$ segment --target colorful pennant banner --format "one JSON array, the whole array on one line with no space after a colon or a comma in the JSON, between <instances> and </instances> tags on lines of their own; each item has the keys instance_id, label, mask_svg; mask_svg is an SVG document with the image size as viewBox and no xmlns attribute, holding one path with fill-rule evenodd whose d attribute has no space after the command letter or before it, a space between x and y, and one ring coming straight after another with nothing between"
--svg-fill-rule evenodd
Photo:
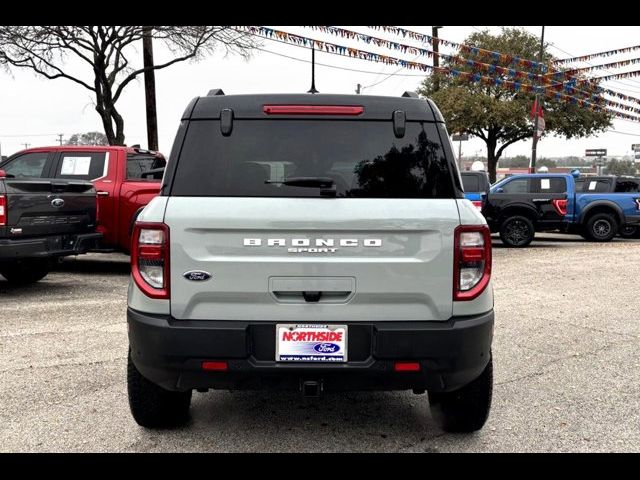
<instances>
[{"instance_id":1,"label":"colorful pennant banner","mask_svg":"<svg viewBox=\"0 0 640 480\"><path fill-rule=\"evenodd\" d=\"M538 93L554 99L563 101L596 111L606 110L618 117L640 122L639 117L608 109L592 100L591 101L573 96L563 92L563 86L538 86L517 81L506 80L502 78L482 75L478 72L467 72L447 67L436 67L418 62L410 61L322 41L261 26L237 26L231 28L265 38L281 42L309 48L314 47L321 50L338 55L391 65L396 65L404 68L425 71L435 71L471 82L497 86L517 92ZM606 105L609 101L611 106L627 106L599 98ZM555 92L552 88L557 88Z\"/></svg>"},{"instance_id":2,"label":"colorful pennant banner","mask_svg":"<svg viewBox=\"0 0 640 480\"><path fill-rule=\"evenodd\" d=\"M601 52L580 56L556 60L555 59L553 63L556 65L560 65L593 59L594 58L611 56L623 53L627 53L636 50L640 49L640 44L635 46L626 47L619 49L617 49Z\"/></svg>"},{"instance_id":3,"label":"colorful pennant banner","mask_svg":"<svg viewBox=\"0 0 640 480\"><path fill-rule=\"evenodd\" d=\"M437 38L439 44L450 47L459 49L462 53L491 59L496 62L518 65L527 70L534 71L538 71L542 73L552 72L555 70L542 63L503 53L484 49L446 40L417 32L394 26L368 26L368 28L380 30L400 36L406 37L433 45L434 38Z\"/></svg>"},{"instance_id":4,"label":"colorful pennant banner","mask_svg":"<svg viewBox=\"0 0 640 480\"><path fill-rule=\"evenodd\" d=\"M586 67L575 68L559 72L545 74L548 76L554 76L555 79L559 75L563 75L565 78L569 76L574 76L578 72L585 72L603 69L618 68L626 66L640 63L640 58L636 58L632 59L624 60L599 65L595 65Z\"/></svg>"}]
</instances>

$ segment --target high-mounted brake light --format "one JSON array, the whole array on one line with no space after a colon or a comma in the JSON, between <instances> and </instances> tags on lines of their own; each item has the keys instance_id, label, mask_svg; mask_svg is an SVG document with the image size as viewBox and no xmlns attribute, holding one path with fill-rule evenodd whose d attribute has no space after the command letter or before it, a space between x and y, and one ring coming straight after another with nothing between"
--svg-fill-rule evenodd
<instances>
[{"instance_id":1,"label":"high-mounted brake light","mask_svg":"<svg viewBox=\"0 0 640 480\"><path fill-rule=\"evenodd\" d=\"M134 282L144 294L152 298L161 299L169 299L169 227L163 223L136 222L132 237L131 260L131 269Z\"/></svg>"},{"instance_id":2,"label":"high-mounted brake light","mask_svg":"<svg viewBox=\"0 0 640 480\"><path fill-rule=\"evenodd\" d=\"M553 199L552 202L555 209L558 214L562 216L566 215L567 211L567 200L565 199Z\"/></svg>"},{"instance_id":3,"label":"high-mounted brake light","mask_svg":"<svg viewBox=\"0 0 640 480\"><path fill-rule=\"evenodd\" d=\"M454 301L462 301L471 300L479 296L489 283L491 272L491 240L489 228L485 225L460 225L454 231L454 277L453 293Z\"/></svg>"},{"instance_id":4,"label":"high-mounted brake light","mask_svg":"<svg viewBox=\"0 0 640 480\"><path fill-rule=\"evenodd\" d=\"M350 106L338 105L334 106L328 105L263 105L263 112L268 115L339 115L354 116L362 114L364 111L364 106Z\"/></svg>"},{"instance_id":5,"label":"high-mounted brake light","mask_svg":"<svg viewBox=\"0 0 640 480\"><path fill-rule=\"evenodd\" d=\"M0 226L6 226L7 220L7 209L6 198L4 195L0 195Z\"/></svg>"}]
</instances>

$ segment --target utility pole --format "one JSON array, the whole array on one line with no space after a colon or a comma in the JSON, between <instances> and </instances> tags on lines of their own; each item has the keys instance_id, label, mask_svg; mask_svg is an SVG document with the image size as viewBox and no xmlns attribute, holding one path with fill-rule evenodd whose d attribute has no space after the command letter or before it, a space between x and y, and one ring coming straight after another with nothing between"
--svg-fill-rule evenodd
<instances>
[{"instance_id":1,"label":"utility pole","mask_svg":"<svg viewBox=\"0 0 640 480\"><path fill-rule=\"evenodd\" d=\"M22 143L23 146L24 144L24 148L27 149L29 148L30 144L28 143Z\"/></svg>"},{"instance_id":2,"label":"utility pole","mask_svg":"<svg viewBox=\"0 0 640 480\"><path fill-rule=\"evenodd\" d=\"M538 133L539 116L539 112L541 108L542 99L536 91L534 107L535 105L534 128L531 161L529 171L529 173L535 173L535 169L537 153ZM542 26L541 40L540 45L540 49L538 59L539 65L542 61L543 52L544 48L544 38L545 26ZM533 83L537 86L537 81Z\"/></svg>"},{"instance_id":3,"label":"utility pole","mask_svg":"<svg viewBox=\"0 0 640 480\"><path fill-rule=\"evenodd\" d=\"M362 85L358 83L357 86L356 90L356 94L361 94L361 89Z\"/></svg>"},{"instance_id":4,"label":"utility pole","mask_svg":"<svg viewBox=\"0 0 640 480\"><path fill-rule=\"evenodd\" d=\"M145 88L146 112L147 127L148 147L151 150L156 151L159 149L158 144L158 133L155 86L155 73L153 69L154 65L152 41L152 27L143 27L143 63L145 70L144 74Z\"/></svg>"},{"instance_id":5,"label":"utility pole","mask_svg":"<svg viewBox=\"0 0 640 480\"><path fill-rule=\"evenodd\" d=\"M434 91L439 91L439 80L437 70L439 66L439 46L438 29L443 28L442 26L432 26L432 46L434 54L433 62L434 70Z\"/></svg>"},{"instance_id":6,"label":"utility pole","mask_svg":"<svg viewBox=\"0 0 640 480\"><path fill-rule=\"evenodd\" d=\"M59 145L62 146L63 144L63 135L65 134L58 134L59 140Z\"/></svg>"}]
</instances>

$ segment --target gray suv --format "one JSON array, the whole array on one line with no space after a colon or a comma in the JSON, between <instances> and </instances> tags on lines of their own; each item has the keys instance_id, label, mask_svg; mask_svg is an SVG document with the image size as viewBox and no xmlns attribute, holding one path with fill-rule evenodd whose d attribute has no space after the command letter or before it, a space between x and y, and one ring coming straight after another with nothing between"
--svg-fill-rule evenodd
<instances>
[{"instance_id":1,"label":"gray suv","mask_svg":"<svg viewBox=\"0 0 640 480\"><path fill-rule=\"evenodd\" d=\"M490 409L492 389L493 294L491 284L491 240L485 219L465 196L443 118L434 103L409 92L400 97L319 94L225 95L220 89L193 100L184 112L163 180L161 192L142 212L134 226L127 316L129 327L128 391L132 415L145 428L178 425L187 421L192 390L225 389L295 389L310 397L332 390L411 390L418 394L428 392L432 413L446 431L476 431L484 425Z\"/></svg>"}]
</instances>

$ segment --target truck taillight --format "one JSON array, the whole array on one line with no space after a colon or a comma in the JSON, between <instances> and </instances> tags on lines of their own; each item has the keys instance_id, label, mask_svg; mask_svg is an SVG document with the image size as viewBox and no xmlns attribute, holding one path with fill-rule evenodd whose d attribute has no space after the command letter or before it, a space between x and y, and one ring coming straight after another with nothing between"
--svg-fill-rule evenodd
<instances>
[{"instance_id":1,"label":"truck taillight","mask_svg":"<svg viewBox=\"0 0 640 480\"><path fill-rule=\"evenodd\" d=\"M471 300L479 296L489 283L491 272L491 240L489 228L485 225L461 225L454 230L454 284L453 293L454 301L462 301Z\"/></svg>"},{"instance_id":2,"label":"truck taillight","mask_svg":"<svg viewBox=\"0 0 640 480\"><path fill-rule=\"evenodd\" d=\"M4 195L0 195L0 226L6 226L7 222L7 209L6 198Z\"/></svg>"},{"instance_id":3,"label":"truck taillight","mask_svg":"<svg viewBox=\"0 0 640 480\"><path fill-rule=\"evenodd\" d=\"M553 200L552 201L553 205L557 213L562 216L565 216L567 212L567 200L565 199L555 199Z\"/></svg>"},{"instance_id":4,"label":"truck taillight","mask_svg":"<svg viewBox=\"0 0 640 480\"><path fill-rule=\"evenodd\" d=\"M635 198L636 207L639 211L640 209L640 198Z\"/></svg>"},{"instance_id":5,"label":"truck taillight","mask_svg":"<svg viewBox=\"0 0 640 480\"><path fill-rule=\"evenodd\" d=\"M483 206L482 201L472 201L472 204L480 211L482 211Z\"/></svg>"},{"instance_id":6,"label":"truck taillight","mask_svg":"<svg viewBox=\"0 0 640 480\"><path fill-rule=\"evenodd\" d=\"M132 277L135 283L146 296L158 299L169 299L169 231L168 226L162 223L136 222L132 237L131 260Z\"/></svg>"}]
</instances>

